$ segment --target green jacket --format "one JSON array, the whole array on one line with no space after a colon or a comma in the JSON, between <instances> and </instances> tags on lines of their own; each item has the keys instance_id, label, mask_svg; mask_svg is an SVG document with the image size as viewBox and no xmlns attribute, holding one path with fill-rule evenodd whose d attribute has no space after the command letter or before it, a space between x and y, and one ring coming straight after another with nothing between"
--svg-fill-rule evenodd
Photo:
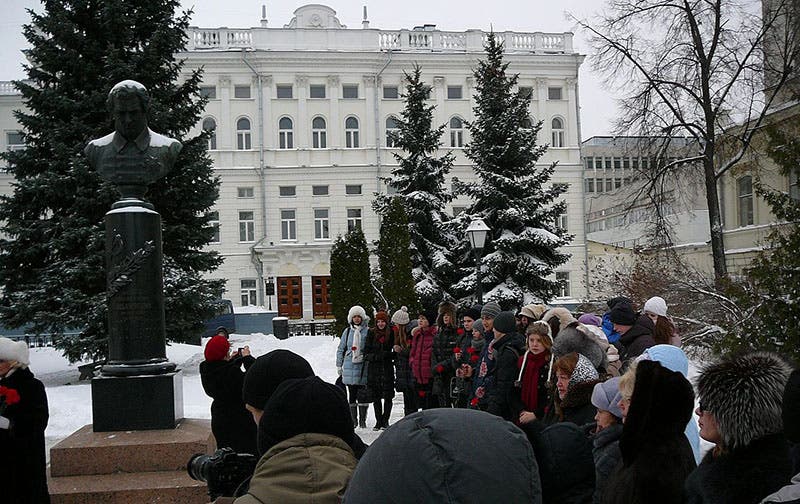
<instances>
[{"instance_id":1,"label":"green jacket","mask_svg":"<svg viewBox=\"0 0 800 504\"><path fill-rule=\"evenodd\" d=\"M341 501L357 462L353 451L341 438L327 434L305 433L290 438L274 446L259 460L251 480L248 494L234 500L235 504L271 504L275 503L288 504L337 504Z\"/></svg>"}]
</instances>

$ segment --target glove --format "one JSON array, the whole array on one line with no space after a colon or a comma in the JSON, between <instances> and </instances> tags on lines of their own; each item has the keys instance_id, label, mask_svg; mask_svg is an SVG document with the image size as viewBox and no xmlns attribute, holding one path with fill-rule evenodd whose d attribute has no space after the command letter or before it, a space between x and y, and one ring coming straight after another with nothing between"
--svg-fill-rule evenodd
<instances>
[{"instance_id":1,"label":"glove","mask_svg":"<svg viewBox=\"0 0 800 504\"><path fill-rule=\"evenodd\" d=\"M343 372L343 368L341 367L337 367L337 372L339 376L342 376Z\"/></svg>"},{"instance_id":2,"label":"glove","mask_svg":"<svg viewBox=\"0 0 800 504\"><path fill-rule=\"evenodd\" d=\"M5 417L1 416L0 417L0 429L9 429L10 423L9 419Z\"/></svg>"}]
</instances>

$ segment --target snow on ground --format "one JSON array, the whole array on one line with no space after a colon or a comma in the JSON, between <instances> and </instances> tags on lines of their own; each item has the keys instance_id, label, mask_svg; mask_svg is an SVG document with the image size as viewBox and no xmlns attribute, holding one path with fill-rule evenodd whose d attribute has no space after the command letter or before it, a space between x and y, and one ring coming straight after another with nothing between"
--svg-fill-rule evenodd
<instances>
[{"instance_id":1,"label":"snow on ground","mask_svg":"<svg viewBox=\"0 0 800 504\"><path fill-rule=\"evenodd\" d=\"M78 363L70 365L57 349L49 347L31 348L31 370L46 385L50 412L49 424L45 433L49 456L49 448L85 425L92 423L91 387L89 381L79 381ZM307 359L318 376L332 383L336 380L335 358L338 340L325 336L299 336L280 341L272 335L256 334L247 335L231 334L230 339L232 348L249 346L253 355L257 357L276 349L287 349L303 356ZM210 419L211 399L205 395L200 382L199 365L204 359L202 347L188 344L172 344L167 347L167 355L170 361L175 362L183 372L184 417ZM366 429L357 429L358 433L367 444L371 443L381 433L372 431L375 420L371 406ZM403 415L402 394L396 394L390 424L398 421Z\"/></svg>"}]
</instances>

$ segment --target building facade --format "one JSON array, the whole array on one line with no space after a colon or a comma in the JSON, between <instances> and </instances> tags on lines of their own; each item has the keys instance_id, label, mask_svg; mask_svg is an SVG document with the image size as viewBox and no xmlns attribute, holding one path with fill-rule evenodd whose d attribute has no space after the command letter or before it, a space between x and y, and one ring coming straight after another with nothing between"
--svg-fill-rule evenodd
<instances>
[{"instance_id":1,"label":"building facade","mask_svg":"<svg viewBox=\"0 0 800 504\"><path fill-rule=\"evenodd\" d=\"M219 252L226 261L212 276L226 279L226 295L238 306L265 306L293 318L314 319L331 317L329 252L334 239L352 226L361 226L369 243L378 238L379 221L371 206L374 194L391 191L382 180L397 165L394 155L399 153L389 135L403 107L404 73L419 63L424 80L431 85L435 124L447 124L440 155L452 150L457 158L449 179L475 180L474 172L463 151L470 138L464 123L472 118L474 83L472 71L483 54L486 31L445 32L428 25L408 30L382 30L370 28L367 19L355 30L342 25L330 7L316 4L299 7L290 23L275 29L262 20L260 26L248 29L190 28L187 50L176 57L186 60L185 71L204 67L202 91L210 100L193 134L203 129L214 130L208 149L221 183L219 199L214 209L216 240L208 247ZM565 249L572 257L558 272L564 298L583 298L585 291L585 260L583 190L577 91L578 69L584 58L572 48L572 34L497 32L504 44L510 72L519 74L519 86L532 94L531 119L544 121L539 141L552 145L541 163L559 162L552 183L568 183L567 213L558 220L575 238ZM0 123L5 130L2 148L15 139L16 126ZM456 214L471 202L460 196L447 210Z\"/></svg>"}]
</instances>

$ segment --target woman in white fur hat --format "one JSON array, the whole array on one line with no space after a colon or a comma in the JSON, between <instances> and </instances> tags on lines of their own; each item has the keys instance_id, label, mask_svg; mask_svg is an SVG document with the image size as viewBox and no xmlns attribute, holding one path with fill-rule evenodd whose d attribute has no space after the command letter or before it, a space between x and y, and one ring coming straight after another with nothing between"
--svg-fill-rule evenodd
<instances>
[{"instance_id":1,"label":"woman in white fur hat","mask_svg":"<svg viewBox=\"0 0 800 504\"><path fill-rule=\"evenodd\" d=\"M675 326L671 319L667 316L667 305L664 299L657 296L655 296L648 299L645 303L643 309L643 313L649 317L654 324L653 337L657 344L670 344L679 347L681 346L681 340L678 334Z\"/></svg>"},{"instance_id":2,"label":"woman in white fur hat","mask_svg":"<svg viewBox=\"0 0 800 504\"><path fill-rule=\"evenodd\" d=\"M47 398L43 384L38 380L28 368L29 362L29 351L26 343L22 341L14 341L0 336L0 423L0 478L4 481L2 502L25 503L50 503L47 484L45 444L44 433L49 418Z\"/></svg>"}]
</instances>

